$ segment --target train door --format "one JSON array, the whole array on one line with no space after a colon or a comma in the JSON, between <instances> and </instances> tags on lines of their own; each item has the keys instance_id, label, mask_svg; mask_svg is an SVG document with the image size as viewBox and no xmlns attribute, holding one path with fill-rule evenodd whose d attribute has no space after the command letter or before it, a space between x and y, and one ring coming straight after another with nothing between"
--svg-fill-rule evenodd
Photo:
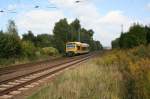
<instances>
[{"instance_id":1,"label":"train door","mask_svg":"<svg viewBox=\"0 0 150 99\"><path fill-rule=\"evenodd\" d=\"M77 53L80 53L81 48L78 44L77 47Z\"/></svg>"}]
</instances>

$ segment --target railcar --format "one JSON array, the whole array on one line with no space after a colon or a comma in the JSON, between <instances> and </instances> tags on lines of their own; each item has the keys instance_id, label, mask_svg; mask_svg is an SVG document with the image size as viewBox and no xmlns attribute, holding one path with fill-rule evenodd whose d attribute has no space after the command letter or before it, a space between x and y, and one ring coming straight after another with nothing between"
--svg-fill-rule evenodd
<instances>
[{"instance_id":1,"label":"railcar","mask_svg":"<svg viewBox=\"0 0 150 99\"><path fill-rule=\"evenodd\" d=\"M66 43L66 56L71 56L83 54L89 53L89 44L78 42L70 42Z\"/></svg>"}]
</instances>

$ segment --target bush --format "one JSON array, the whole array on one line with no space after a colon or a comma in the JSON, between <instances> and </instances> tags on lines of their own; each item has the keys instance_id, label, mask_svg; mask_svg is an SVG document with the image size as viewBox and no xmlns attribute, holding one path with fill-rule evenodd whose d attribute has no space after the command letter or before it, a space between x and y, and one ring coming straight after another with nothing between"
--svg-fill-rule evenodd
<instances>
[{"instance_id":1,"label":"bush","mask_svg":"<svg viewBox=\"0 0 150 99\"><path fill-rule=\"evenodd\" d=\"M105 65L107 67L113 65L118 65L119 67L120 72L122 72L123 77L124 81L125 95L126 98L123 99L150 99L150 66L150 53L149 55L150 50L150 46L147 47L143 45L140 46L129 50L115 50L108 52L102 58L102 60L98 61L97 64L101 65Z\"/></svg>"},{"instance_id":2,"label":"bush","mask_svg":"<svg viewBox=\"0 0 150 99\"><path fill-rule=\"evenodd\" d=\"M54 56L58 54L58 50L56 48L50 47L44 47L46 48L42 48L42 53L45 55Z\"/></svg>"},{"instance_id":3,"label":"bush","mask_svg":"<svg viewBox=\"0 0 150 99\"><path fill-rule=\"evenodd\" d=\"M20 56L21 52L21 42L19 38L17 36L8 34L1 34L0 37L0 58L15 58L19 56Z\"/></svg>"},{"instance_id":4,"label":"bush","mask_svg":"<svg viewBox=\"0 0 150 99\"><path fill-rule=\"evenodd\" d=\"M35 57L35 55L36 49L33 43L29 41L22 41L21 48L22 46L22 53L23 57L31 58Z\"/></svg>"}]
</instances>

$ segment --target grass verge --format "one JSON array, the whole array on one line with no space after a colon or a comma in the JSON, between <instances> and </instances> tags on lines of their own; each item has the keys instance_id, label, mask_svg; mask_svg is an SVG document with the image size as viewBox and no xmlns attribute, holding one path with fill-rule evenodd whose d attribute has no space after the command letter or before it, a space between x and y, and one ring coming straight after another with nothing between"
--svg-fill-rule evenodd
<instances>
[{"instance_id":1,"label":"grass verge","mask_svg":"<svg viewBox=\"0 0 150 99\"><path fill-rule=\"evenodd\" d=\"M104 54L101 58L95 58L73 70L70 70L61 75L53 81L46 86L45 88L29 97L28 99L150 99L150 46L142 46L142 45L138 47L133 49L123 50L113 50Z\"/></svg>"},{"instance_id":2,"label":"grass verge","mask_svg":"<svg viewBox=\"0 0 150 99\"><path fill-rule=\"evenodd\" d=\"M77 68L73 70L70 70L61 75L48 84L47 86L38 92L29 97L28 99L121 99L123 95L124 96L121 90L123 89L123 86L122 75L119 70L117 65L113 65L105 66L107 65L102 65L98 62L103 59L101 58L95 58L86 63L83 64Z\"/></svg>"}]
</instances>

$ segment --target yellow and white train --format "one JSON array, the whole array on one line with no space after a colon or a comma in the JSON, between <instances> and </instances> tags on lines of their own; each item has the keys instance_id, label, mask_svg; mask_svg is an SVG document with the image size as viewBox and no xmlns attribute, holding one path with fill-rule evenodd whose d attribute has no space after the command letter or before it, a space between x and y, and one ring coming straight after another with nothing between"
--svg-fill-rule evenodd
<instances>
[{"instance_id":1,"label":"yellow and white train","mask_svg":"<svg viewBox=\"0 0 150 99\"><path fill-rule=\"evenodd\" d=\"M89 53L89 44L78 42L70 42L66 43L66 56L72 56L82 54Z\"/></svg>"}]
</instances>

